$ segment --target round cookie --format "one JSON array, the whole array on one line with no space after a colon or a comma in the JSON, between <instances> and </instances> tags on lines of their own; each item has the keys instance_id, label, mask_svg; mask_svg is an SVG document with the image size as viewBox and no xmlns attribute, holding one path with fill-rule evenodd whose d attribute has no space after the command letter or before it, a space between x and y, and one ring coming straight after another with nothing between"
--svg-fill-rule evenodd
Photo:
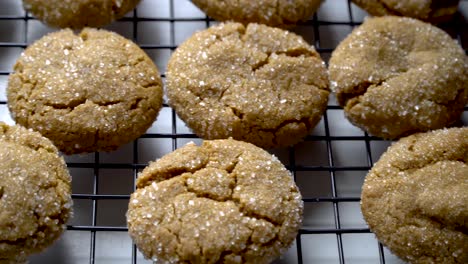
<instances>
[{"instance_id":1,"label":"round cookie","mask_svg":"<svg viewBox=\"0 0 468 264\"><path fill-rule=\"evenodd\" d=\"M49 34L28 47L15 64L14 71L10 76L7 89L8 105L11 113L16 122L24 126L35 130L52 140L57 147L66 154L99 151L110 151L141 136L153 123L162 104L162 83L157 69L151 60L137 45L115 33L103 30L85 29L77 35L68 29Z\"/></svg>"},{"instance_id":2,"label":"round cookie","mask_svg":"<svg viewBox=\"0 0 468 264\"><path fill-rule=\"evenodd\" d=\"M383 244L399 257L411 263L468 263L468 159L468 127L460 128L444 129L425 133L416 134L402 139L393 145L385 152L367 175L362 190L361 210L371 230Z\"/></svg>"},{"instance_id":3,"label":"round cookie","mask_svg":"<svg viewBox=\"0 0 468 264\"><path fill-rule=\"evenodd\" d=\"M468 60L463 49L443 31L429 24L414 19L390 16L368 19L341 42L332 54L329 67L331 87L350 122L375 136L392 139L418 132L441 128L450 125L458 120L468 99Z\"/></svg>"},{"instance_id":4,"label":"round cookie","mask_svg":"<svg viewBox=\"0 0 468 264\"><path fill-rule=\"evenodd\" d=\"M301 37L287 31L258 24L250 24L245 27L241 24L229 22L221 24L195 34L180 46L173 54L168 63L166 88L169 103L177 113L197 135L205 139L218 139L231 137L252 143L265 148L293 145L303 139L319 121L326 108L329 92L328 74L324 63L314 48L306 43Z\"/></svg>"},{"instance_id":5,"label":"round cookie","mask_svg":"<svg viewBox=\"0 0 468 264\"><path fill-rule=\"evenodd\" d=\"M137 180L137 190L131 195L127 217L130 235L141 252L148 258L165 263L269 263L285 251L294 241L302 221L303 204L300 193L291 175L276 157L251 144L231 139L223 140L204 141L200 147L192 143L180 148L152 163L142 171Z\"/></svg>"},{"instance_id":6,"label":"round cookie","mask_svg":"<svg viewBox=\"0 0 468 264\"><path fill-rule=\"evenodd\" d=\"M245 24L252 23L259 23L277 27L290 27L301 21L305 21L312 16L319 7L322 1L323 0L298 0L294 1L282 0L259 0L255 1L247 0L226 1L214 0L192 0L192 2L205 12L209 16L217 20L224 21L231 20Z\"/></svg>"},{"instance_id":7,"label":"round cookie","mask_svg":"<svg viewBox=\"0 0 468 264\"><path fill-rule=\"evenodd\" d=\"M67 221L71 215L72 208L71 191L71 179L64 161L58 154L58 150L50 141L39 134L19 126L9 126L0 121L0 263L24 263L30 254L40 252L53 243L61 234L65 230Z\"/></svg>"},{"instance_id":8,"label":"round cookie","mask_svg":"<svg viewBox=\"0 0 468 264\"><path fill-rule=\"evenodd\" d=\"M459 0L413 0L409 1L393 0L351 0L357 5L365 10L370 14L374 16L380 16L391 15L411 17L425 21L435 23L443 22L451 19L456 12L458 7Z\"/></svg>"},{"instance_id":9,"label":"round cookie","mask_svg":"<svg viewBox=\"0 0 468 264\"><path fill-rule=\"evenodd\" d=\"M86 27L102 27L122 17L127 13L136 7L140 0L75 0L71 1L39 0L23 0L23 4L24 8L41 21L53 27L80 29Z\"/></svg>"}]
</instances>

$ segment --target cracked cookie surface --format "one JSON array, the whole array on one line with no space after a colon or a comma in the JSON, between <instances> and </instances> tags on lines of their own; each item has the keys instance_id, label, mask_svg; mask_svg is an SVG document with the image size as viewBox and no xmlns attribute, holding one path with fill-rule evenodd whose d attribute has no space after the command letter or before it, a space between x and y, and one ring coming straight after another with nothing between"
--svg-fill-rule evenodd
<instances>
[{"instance_id":1,"label":"cracked cookie surface","mask_svg":"<svg viewBox=\"0 0 468 264\"><path fill-rule=\"evenodd\" d=\"M381 157L368 174L363 185L361 207L364 217L370 228L381 242L402 259L411 263L468 263L468 255L468 127L437 130L413 135L402 139L390 147Z\"/></svg>"},{"instance_id":2,"label":"cracked cookie surface","mask_svg":"<svg viewBox=\"0 0 468 264\"><path fill-rule=\"evenodd\" d=\"M44 0L23 0L23 4L24 8L41 21L53 27L80 29L86 27L102 27L122 17L127 13L136 7L140 0L78 0L66 1Z\"/></svg>"},{"instance_id":3,"label":"cracked cookie surface","mask_svg":"<svg viewBox=\"0 0 468 264\"><path fill-rule=\"evenodd\" d=\"M25 261L28 255L42 251L56 240L65 229L65 225L71 214L72 207L71 192L71 180L65 162L58 154L58 150L50 141L39 134L19 126L9 126L0 121L0 263L20 263Z\"/></svg>"},{"instance_id":4,"label":"cracked cookie surface","mask_svg":"<svg viewBox=\"0 0 468 264\"><path fill-rule=\"evenodd\" d=\"M350 122L375 136L392 139L418 132L441 128L450 125L459 119L468 100L468 60L463 49L448 34L432 25L414 19L391 16L368 19L341 42L332 54L329 69L331 87Z\"/></svg>"},{"instance_id":5,"label":"cracked cookie surface","mask_svg":"<svg viewBox=\"0 0 468 264\"><path fill-rule=\"evenodd\" d=\"M154 121L162 105L162 84L158 70L149 57L137 45L115 33L103 30L85 29L77 35L67 29L46 35L27 48L15 64L14 71L10 76L7 89L8 105L11 113L16 122L24 126L35 130L52 140L57 147L66 154L99 151L110 151L137 138L144 133Z\"/></svg>"},{"instance_id":6,"label":"cracked cookie surface","mask_svg":"<svg viewBox=\"0 0 468 264\"><path fill-rule=\"evenodd\" d=\"M410 17L433 23L443 22L451 19L456 12L459 4L459 0L413 0L409 1L393 0L351 0L357 5L365 10L370 14L374 16L381 16L390 15Z\"/></svg>"},{"instance_id":7,"label":"cracked cookie surface","mask_svg":"<svg viewBox=\"0 0 468 264\"><path fill-rule=\"evenodd\" d=\"M276 157L251 144L231 139L223 140L204 141L201 147L191 143L171 153L152 163L141 172L137 180L137 190L131 195L127 217L130 236L143 254L157 263L269 263L285 251L293 242L302 221L303 204L300 193L291 175Z\"/></svg>"},{"instance_id":8,"label":"cracked cookie surface","mask_svg":"<svg viewBox=\"0 0 468 264\"><path fill-rule=\"evenodd\" d=\"M252 23L259 23L277 27L290 27L301 21L306 21L320 6L322 0L297 0L293 1L283 0L259 0L255 1L247 0L230 0L226 1L212 0L192 0L192 2L205 12L209 16L221 21L227 21L231 20L245 24Z\"/></svg>"},{"instance_id":9,"label":"cracked cookie surface","mask_svg":"<svg viewBox=\"0 0 468 264\"><path fill-rule=\"evenodd\" d=\"M229 22L196 33L179 47L173 54L168 64L167 77L167 92L169 103L177 113L197 135L205 139L218 139L232 137L236 139L246 141L265 148L293 145L303 139L319 121L326 108L329 93L328 86L328 75L324 63L315 49L304 41L301 37L287 31L258 24L249 24L246 28L242 24Z\"/></svg>"}]
</instances>

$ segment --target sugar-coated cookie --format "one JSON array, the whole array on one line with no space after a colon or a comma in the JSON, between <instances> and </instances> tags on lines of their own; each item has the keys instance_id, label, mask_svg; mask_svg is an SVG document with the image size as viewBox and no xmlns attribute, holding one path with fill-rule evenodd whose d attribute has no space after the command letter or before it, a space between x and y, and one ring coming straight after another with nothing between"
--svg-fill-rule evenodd
<instances>
[{"instance_id":1,"label":"sugar-coated cookie","mask_svg":"<svg viewBox=\"0 0 468 264\"><path fill-rule=\"evenodd\" d=\"M433 23L443 22L451 19L456 12L459 4L459 0L403 0L405 1L397 0L351 0L357 5L365 10L370 14L376 16L381 16L390 15L411 17Z\"/></svg>"},{"instance_id":2,"label":"sugar-coated cookie","mask_svg":"<svg viewBox=\"0 0 468 264\"><path fill-rule=\"evenodd\" d=\"M409 263L444 263L448 264L463 263L468 263L468 159L468 127L460 128L443 129L425 133L420 133L401 139L387 150L373 167L366 177L362 190L362 198L361 207L364 218L379 240L395 254Z\"/></svg>"},{"instance_id":3,"label":"sugar-coated cookie","mask_svg":"<svg viewBox=\"0 0 468 264\"><path fill-rule=\"evenodd\" d=\"M218 139L231 137L235 139L249 142L261 147L268 148L293 145L303 139L319 121L326 108L329 94L328 74L324 63L315 49L296 34L280 29L258 24L244 25L230 22L221 24L196 33L181 45L173 54L168 64L166 88L169 102L183 121L199 136L205 139Z\"/></svg>"},{"instance_id":4,"label":"sugar-coated cookie","mask_svg":"<svg viewBox=\"0 0 468 264\"><path fill-rule=\"evenodd\" d=\"M269 263L283 253L294 241L302 221L303 204L300 193L293 180L292 176L278 159L261 149L249 143L229 139L223 140L204 141L202 145L188 144L152 163L142 171L137 180L137 190L131 195L127 217L130 236L144 256L158 263Z\"/></svg>"},{"instance_id":5,"label":"sugar-coated cookie","mask_svg":"<svg viewBox=\"0 0 468 264\"><path fill-rule=\"evenodd\" d=\"M49 25L55 27L80 29L86 27L101 27L106 25L117 19L121 18L127 13L136 7L140 0L78 0L66 1L62 0L58 1L52 0L23 0L23 5L25 9L40 20Z\"/></svg>"},{"instance_id":6,"label":"sugar-coated cookie","mask_svg":"<svg viewBox=\"0 0 468 264\"><path fill-rule=\"evenodd\" d=\"M36 132L31 131L19 126L9 126L0 121L0 263L19 263L26 262L27 257L31 254L40 252L56 241L65 229L72 210L71 189L71 179L64 160L58 154L57 148L47 139Z\"/></svg>"},{"instance_id":7,"label":"sugar-coated cookie","mask_svg":"<svg viewBox=\"0 0 468 264\"><path fill-rule=\"evenodd\" d=\"M297 0L293 1L287 0L258 0L254 1L248 0L229 0L225 1L219 0L192 0L192 2L205 12L209 16L221 21L236 21L244 24L253 23L259 23L277 27L290 27L299 22L304 21L311 17L314 12L319 8L322 0Z\"/></svg>"},{"instance_id":8,"label":"sugar-coated cookie","mask_svg":"<svg viewBox=\"0 0 468 264\"><path fill-rule=\"evenodd\" d=\"M28 47L15 64L14 72L10 75L7 90L8 105L11 113L16 122L26 127L34 129L50 139L62 152L69 154L98 151L111 151L122 145L135 139L144 133L154 121L162 105L162 83L158 70L150 58L136 44L113 32L86 28L77 35L68 29L48 34Z\"/></svg>"},{"instance_id":9,"label":"sugar-coated cookie","mask_svg":"<svg viewBox=\"0 0 468 264\"><path fill-rule=\"evenodd\" d=\"M341 42L332 54L329 65L331 88L336 94L338 101L344 108L345 116L355 125L375 136L392 139L411 134L449 126L459 119L468 100L468 60L463 49L447 33L436 27L415 19L390 16L368 19Z\"/></svg>"}]
</instances>

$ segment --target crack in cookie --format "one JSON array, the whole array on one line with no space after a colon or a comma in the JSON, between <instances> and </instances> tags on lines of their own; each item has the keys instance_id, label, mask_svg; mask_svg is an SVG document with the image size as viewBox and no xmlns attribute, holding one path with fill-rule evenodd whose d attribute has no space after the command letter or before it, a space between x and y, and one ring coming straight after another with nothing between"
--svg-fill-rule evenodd
<instances>
[{"instance_id":1,"label":"crack in cookie","mask_svg":"<svg viewBox=\"0 0 468 264\"><path fill-rule=\"evenodd\" d=\"M167 78L167 92L169 103L176 111L179 117L199 136L206 139L218 139L231 137L249 142L265 148L293 145L303 139L319 121L326 108L329 93L328 84L328 76L325 66L318 53L299 36L283 30L256 24L250 24L246 27L236 23L225 23L197 33L181 45L172 55L168 65ZM252 134L252 127L258 127L262 130L278 130L274 133ZM304 121L308 124L292 126L281 126L282 123L300 123Z\"/></svg>"},{"instance_id":2,"label":"crack in cookie","mask_svg":"<svg viewBox=\"0 0 468 264\"><path fill-rule=\"evenodd\" d=\"M329 71L332 89L350 122L373 135L389 139L394 139L411 134L449 126L458 120L468 99L468 60L463 49L445 32L429 24L413 19L412 18L386 17L368 19L341 42L331 55Z\"/></svg>"},{"instance_id":3,"label":"crack in cookie","mask_svg":"<svg viewBox=\"0 0 468 264\"><path fill-rule=\"evenodd\" d=\"M69 29L48 34L28 47L14 66L14 72L10 75L7 90L8 106L15 121L22 125L35 130L52 140L63 153L70 154L98 151L111 151L143 134L154 121L162 105L162 82L158 71L152 61L137 45L115 33L103 30L85 29L76 35Z\"/></svg>"},{"instance_id":4,"label":"crack in cookie","mask_svg":"<svg viewBox=\"0 0 468 264\"><path fill-rule=\"evenodd\" d=\"M301 223L303 207L301 196L290 174L278 160L265 151L248 143L228 139L224 140L205 141L200 147L190 143L152 163L141 172L137 180L137 190L131 195L127 219L130 235L138 247L147 258L174 263L178 262L197 263L212 263L232 260L236 263L268 263L281 254L294 240ZM170 229L170 234L164 230Z\"/></svg>"},{"instance_id":5,"label":"crack in cookie","mask_svg":"<svg viewBox=\"0 0 468 264\"><path fill-rule=\"evenodd\" d=\"M417 134L401 139L387 150L374 165L366 177L362 190L361 208L365 220L378 239L395 254L404 260L413 263L466 263L468 259L468 220L468 165L468 127L437 130L430 132Z\"/></svg>"},{"instance_id":6,"label":"crack in cookie","mask_svg":"<svg viewBox=\"0 0 468 264\"><path fill-rule=\"evenodd\" d=\"M66 228L65 224L72 214L72 203L70 185L71 179L64 161L58 154L58 150L50 141L39 134L18 126L10 127L0 121L0 257L9 263L16 263L15 261L22 261L32 254L40 252L53 243Z\"/></svg>"}]
</instances>

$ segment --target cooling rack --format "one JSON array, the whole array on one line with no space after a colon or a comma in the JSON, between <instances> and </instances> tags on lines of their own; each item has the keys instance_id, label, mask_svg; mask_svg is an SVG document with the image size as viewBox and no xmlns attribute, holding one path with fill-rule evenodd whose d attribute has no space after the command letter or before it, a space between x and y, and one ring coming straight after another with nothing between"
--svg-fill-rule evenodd
<instances>
[{"instance_id":1,"label":"cooling rack","mask_svg":"<svg viewBox=\"0 0 468 264\"><path fill-rule=\"evenodd\" d=\"M304 223L293 246L276 263L403 263L379 244L364 222L359 207L361 185L368 170L391 143L368 135L350 124L344 117L343 112L332 95L324 117L305 141L293 147L270 150L291 170L302 193L305 204ZM127 234L125 218L129 196L133 191L136 176L148 163L191 141L201 142L165 103L157 120L144 136L110 153L95 153L65 157L73 179L72 185L75 214L62 238L44 253L32 257L29 263L74 263L121 264L152 263L142 257ZM106 28L135 41L156 62L164 81L167 61L177 46L195 31L204 29L216 22L208 18L188 0L142 0L136 9ZM5 92L8 76L14 63L25 47L45 34L54 30L42 24L24 11L19 0L1 0L0 5L0 120L13 125L7 108ZM346 0L327 0L310 20L293 29L314 45L326 62L339 42L356 26L362 23L366 13ZM457 39L466 52L468 44L468 31L465 19L468 15L468 0L461 0L459 12L453 21L442 26L452 37ZM464 109L461 124L468 125L468 108Z\"/></svg>"}]
</instances>

